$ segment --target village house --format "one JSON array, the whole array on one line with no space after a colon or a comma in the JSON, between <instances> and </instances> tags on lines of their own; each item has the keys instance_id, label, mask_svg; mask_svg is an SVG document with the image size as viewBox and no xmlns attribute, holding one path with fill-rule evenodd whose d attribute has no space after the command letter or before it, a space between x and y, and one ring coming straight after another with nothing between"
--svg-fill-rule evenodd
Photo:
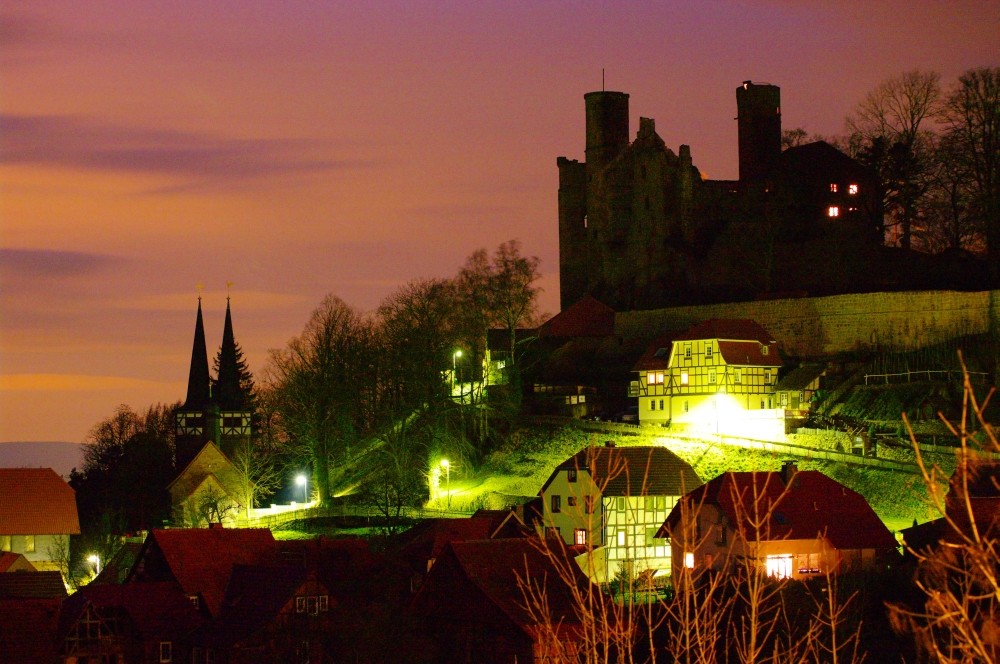
<instances>
[{"instance_id":1,"label":"village house","mask_svg":"<svg viewBox=\"0 0 1000 664\"><path fill-rule=\"evenodd\" d=\"M21 553L37 570L53 570L65 573L64 567L69 557L69 536L81 533L74 490L51 468L1 468L0 473L0 552Z\"/></svg>"},{"instance_id":2,"label":"village house","mask_svg":"<svg viewBox=\"0 0 1000 664\"><path fill-rule=\"evenodd\" d=\"M775 402L775 386L782 363L776 340L762 327L750 319L710 319L677 334L656 338L633 368L634 375L628 395L637 398L640 423L693 429L703 433L718 435L731 434L768 440L782 439L784 435L784 415Z\"/></svg>"},{"instance_id":3,"label":"village house","mask_svg":"<svg viewBox=\"0 0 1000 664\"><path fill-rule=\"evenodd\" d=\"M862 496L817 471L798 471L794 462L786 462L780 472L726 472L685 495L674 508L657 534L657 538L668 538L672 546L672 567L675 580L680 578L681 569L696 575L709 570L733 572L748 561L772 577L802 580L815 577L882 568L898 557L896 540Z\"/></svg>"},{"instance_id":4,"label":"village house","mask_svg":"<svg viewBox=\"0 0 1000 664\"><path fill-rule=\"evenodd\" d=\"M543 524L548 531L557 533L565 544L581 547L583 553L578 559L585 572L597 582L608 582L620 573L662 575L669 575L671 554L669 542L653 537L681 495L702 484L691 466L663 446L617 447L610 445L585 448L556 467L539 493L543 504Z\"/></svg>"}]
</instances>

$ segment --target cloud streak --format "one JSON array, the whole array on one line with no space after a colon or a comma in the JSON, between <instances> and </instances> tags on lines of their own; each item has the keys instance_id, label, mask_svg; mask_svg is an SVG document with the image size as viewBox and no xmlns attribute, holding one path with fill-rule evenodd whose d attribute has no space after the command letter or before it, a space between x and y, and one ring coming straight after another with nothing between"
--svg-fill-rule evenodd
<instances>
[{"instance_id":1,"label":"cloud streak","mask_svg":"<svg viewBox=\"0 0 1000 664\"><path fill-rule=\"evenodd\" d=\"M208 185L237 184L259 179L322 171L344 171L370 168L374 165L370 160L351 158L340 159L312 158L308 154L318 143L304 139L235 139L201 133L110 124L74 116L55 116L0 114L0 151L4 165L28 164L95 171L161 175Z\"/></svg>"},{"instance_id":2,"label":"cloud streak","mask_svg":"<svg viewBox=\"0 0 1000 664\"><path fill-rule=\"evenodd\" d=\"M63 278L93 274L122 263L125 261L118 257L86 252L36 249L22 249L0 248L0 272L8 282L25 278L54 277Z\"/></svg>"}]
</instances>

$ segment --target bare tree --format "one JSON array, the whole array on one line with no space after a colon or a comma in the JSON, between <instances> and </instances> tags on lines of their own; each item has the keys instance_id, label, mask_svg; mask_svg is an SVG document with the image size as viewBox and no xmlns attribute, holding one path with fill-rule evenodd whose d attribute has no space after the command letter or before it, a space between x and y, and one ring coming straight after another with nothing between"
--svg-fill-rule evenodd
<instances>
[{"instance_id":1,"label":"bare tree","mask_svg":"<svg viewBox=\"0 0 1000 664\"><path fill-rule=\"evenodd\" d=\"M267 445L264 439L245 437L236 443L232 461L238 483L238 497L247 517L251 516L251 511L260 499L273 494L282 484L285 474L276 450Z\"/></svg>"}]
</instances>

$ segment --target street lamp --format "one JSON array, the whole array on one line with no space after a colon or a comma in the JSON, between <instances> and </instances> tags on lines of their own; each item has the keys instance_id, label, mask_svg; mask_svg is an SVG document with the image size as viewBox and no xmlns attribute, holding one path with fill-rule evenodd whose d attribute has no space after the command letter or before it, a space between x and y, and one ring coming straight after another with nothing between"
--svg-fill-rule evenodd
<instances>
[{"instance_id":1,"label":"street lamp","mask_svg":"<svg viewBox=\"0 0 1000 664\"><path fill-rule=\"evenodd\" d=\"M303 503L308 505L308 494L307 483L308 481L306 475L302 474L298 474L296 478L296 484L303 487Z\"/></svg>"},{"instance_id":2,"label":"street lamp","mask_svg":"<svg viewBox=\"0 0 1000 664\"><path fill-rule=\"evenodd\" d=\"M445 472L447 503L448 508L450 508L450 463L448 459L441 459L439 463Z\"/></svg>"},{"instance_id":3,"label":"street lamp","mask_svg":"<svg viewBox=\"0 0 1000 664\"><path fill-rule=\"evenodd\" d=\"M100 566L100 557L94 553L87 557L87 561L95 566L95 577L100 574L101 569Z\"/></svg>"},{"instance_id":4,"label":"street lamp","mask_svg":"<svg viewBox=\"0 0 1000 664\"><path fill-rule=\"evenodd\" d=\"M453 361L452 384L452 395L454 395L454 389L456 381L457 358L460 358L462 355L462 350L458 349L453 354Z\"/></svg>"}]
</instances>

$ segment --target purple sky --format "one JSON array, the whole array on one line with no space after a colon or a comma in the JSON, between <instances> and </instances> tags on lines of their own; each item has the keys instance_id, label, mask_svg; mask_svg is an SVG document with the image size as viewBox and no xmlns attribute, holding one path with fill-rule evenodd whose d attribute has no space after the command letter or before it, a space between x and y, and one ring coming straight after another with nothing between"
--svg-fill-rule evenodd
<instances>
[{"instance_id":1,"label":"purple sky","mask_svg":"<svg viewBox=\"0 0 1000 664\"><path fill-rule=\"evenodd\" d=\"M220 344L227 280L232 282L235 333L256 372L268 353L300 331L312 309L330 292L367 311L400 285L417 277L452 276L471 251L515 238L542 262L545 311L557 308L556 156L583 159L583 93L600 88L603 67L607 89L630 92L633 136L640 116L653 117L668 147L690 144L694 161L708 178L736 178L735 87L746 78L781 85L784 125L826 135L842 133L844 117L865 93L887 77L911 69L938 70L947 84L971 66L997 66L1000 10L996 2L721 1L717 2L235 2L102 2L12 1L0 7L0 440L83 440L91 426L125 402L137 408L184 397L198 283L203 284L209 353Z\"/></svg>"}]
</instances>

